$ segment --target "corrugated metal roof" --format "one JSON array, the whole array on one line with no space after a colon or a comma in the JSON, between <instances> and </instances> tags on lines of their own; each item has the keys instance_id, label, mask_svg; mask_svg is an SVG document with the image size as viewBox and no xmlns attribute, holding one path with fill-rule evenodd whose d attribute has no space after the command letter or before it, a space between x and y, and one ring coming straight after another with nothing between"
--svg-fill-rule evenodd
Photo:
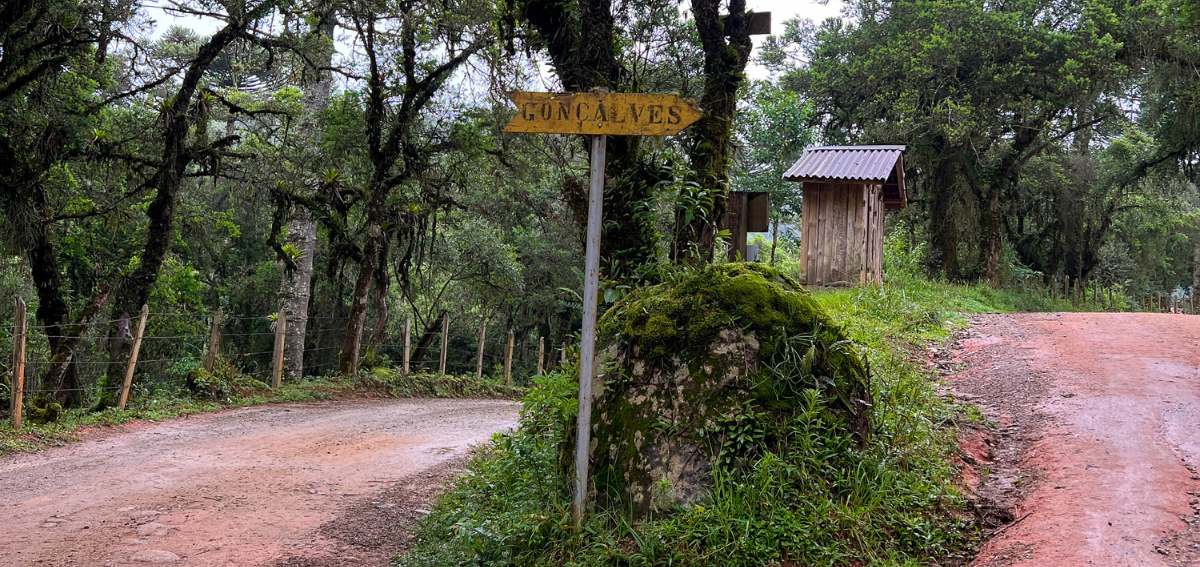
<instances>
[{"instance_id":1,"label":"corrugated metal roof","mask_svg":"<svg viewBox=\"0 0 1200 567\"><path fill-rule=\"evenodd\" d=\"M865 145L863 146L820 146L807 148L802 156L784 175L785 180L794 181L817 180L853 180L886 182L906 148L904 145Z\"/></svg>"}]
</instances>

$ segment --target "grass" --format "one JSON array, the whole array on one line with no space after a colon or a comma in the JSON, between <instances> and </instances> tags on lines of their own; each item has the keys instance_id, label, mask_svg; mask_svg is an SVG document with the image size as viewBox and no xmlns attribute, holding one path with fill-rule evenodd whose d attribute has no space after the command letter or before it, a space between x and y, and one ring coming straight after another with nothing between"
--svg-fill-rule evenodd
<instances>
[{"instance_id":1,"label":"grass","mask_svg":"<svg viewBox=\"0 0 1200 567\"><path fill-rule=\"evenodd\" d=\"M822 420L821 401L813 396L798 415L788 448L765 455L744 475L714 470L715 483L707 502L666 515L631 522L621 511L600 511L591 515L579 531L573 528L570 513L570 485L561 470L575 413L575 376L570 372L539 377L524 402L520 429L498 437L470 463L468 470L419 526L415 545L396 562L401 567L452 565L778 565L914 565L966 563L979 536L974 517L956 487L957 471L950 463L957 450L954 424L975 414L941 397L921 358L920 349L931 342L944 341L974 313L1073 309L1069 304L1022 290L998 290L982 285L959 285L900 275L883 286L817 291L817 300L855 341L865 346L873 374L875 430L869 446L860 449Z\"/></svg>"},{"instance_id":2,"label":"grass","mask_svg":"<svg viewBox=\"0 0 1200 567\"><path fill-rule=\"evenodd\" d=\"M271 389L259 382L217 400L202 399L181 388L160 388L150 391L135 389L128 407L123 411L112 407L98 412L82 409L68 410L57 422L45 424L26 423L20 431L14 430L8 420L0 424L0 456L12 453L36 451L49 446L57 446L77 440L79 432L86 428L118 425L134 421L160 421L187 415L240 407L277 403L291 403L362 397L499 398L517 398L525 392L524 388L504 384L492 378L477 379L473 376L441 375L433 373L416 373L406 376L392 369L378 368L356 379L337 377L313 377L286 383L278 389Z\"/></svg>"},{"instance_id":3,"label":"grass","mask_svg":"<svg viewBox=\"0 0 1200 567\"><path fill-rule=\"evenodd\" d=\"M918 345L947 339L953 331L964 326L971 315L989 313L1076 311L1103 311L1103 306L1087 301L1075 303L1067 299L1050 297L1037 289L997 288L982 283L955 284L902 273L888 279L886 285L839 289L818 290L815 294L819 302L857 341L874 348Z\"/></svg>"}]
</instances>

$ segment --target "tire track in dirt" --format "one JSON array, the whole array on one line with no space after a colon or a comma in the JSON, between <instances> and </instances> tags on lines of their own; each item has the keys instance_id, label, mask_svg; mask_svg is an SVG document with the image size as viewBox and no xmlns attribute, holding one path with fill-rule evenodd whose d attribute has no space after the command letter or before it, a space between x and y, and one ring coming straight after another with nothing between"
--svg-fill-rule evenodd
<instances>
[{"instance_id":1,"label":"tire track in dirt","mask_svg":"<svg viewBox=\"0 0 1200 567\"><path fill-rule=\"evenodd\" d=\"M969 452L979 470L989 471L978 489L979 497L1002 510L1005 522L984 545L973 564L981 566L1044 565L1164 566L1200 564L1200 531L1197 527L1200 481L1200 316L1129 313L1089 313L1085 314L1027 314L980 317L957 341L952 356L966 368L947 380L957 398L977 404L997 427L990 438Z\"/></svg>"},{"instance_id":2,"label":"tire track in dirt","mask_svg":"<svg viewBox=\"0 0 1200 567\"><path fill-rule=\"evenodd\" d=\"M34 454L8 456L0 461L0 566L244 565L384 565L406 536L402 533L443 486L463 465L471 447L516 424L518 403L494 400L363 400L246 408L155 423L130 424L89 434L84 441Z\"/></svg>"}]
</instances>

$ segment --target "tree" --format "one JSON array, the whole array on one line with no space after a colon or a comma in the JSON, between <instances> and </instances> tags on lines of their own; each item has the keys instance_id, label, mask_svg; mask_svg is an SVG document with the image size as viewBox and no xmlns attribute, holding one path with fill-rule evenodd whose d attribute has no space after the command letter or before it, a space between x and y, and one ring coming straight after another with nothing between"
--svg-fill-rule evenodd
<instances>
[{"instance_id":1,"label":"tree","mask_svg":"<svg viewBox=\"0 0 1200 567\"><path fill-rule=\"evenodd\" d=\"M287 225L287 237L280 256L283 270L279 291L279 306L287 321L285 329L285 374L288 379L298 379L304 375L304 356L314 259L317 243L317 222L313 212L304 206L285 207L291 213ZM304 90L304 107L295 141L295 153L315 163L325 163L320 151L320 115L328 105L333 86L333 34L337 23L335 11L329 3L323 2L314 9L311 33L317 45L314 54L306 62L302 82ZM308 193L319 195L323 181L319 171L301 167L307 170Z\"/></svg>"},{"instance_id":2,"label":"tree","mask_svg":"<svg viewBox=\"0 0 1200 567\"><path fill-rule=\"evenodd\" d=\"M711 260L727 197L734 113L751 46L745 1L735 0L728 5L728 14L721 14L719 0L696 0L691 3L693 22L681 22L675 4L659 0L615 6L608 0L583 0L576 4L538 0L524 0L516 5L520 16L535 32L528 39L532 45L545 49L564 89L578 92L600 87L616 91L641 90L642 83L655 83L690 94L697 75L702 81L699 92L703 117L684 134L681 153L687 158L687 168L673 167L675 160L659 158L636 137L617 137L609 140L602 259L602 271L612 279L629 278L656 261L659 237L653 212L655 192L672 185L680 187L670 245L672 259L693 262ZM564 181L564 192L584 219L583 183L574 177ZM638 53L638 47L659 42L664 35L676 39L651 53Z\"/></svg>"},{"instance_id":3,"label":"tree","mask_svg":"<svg viewBox=\"0 0 1200 567\"><path fill-rule=\"evenodd\" d=\"M350 10L350 18L361 38L368 62L365 100L366 149L371 169L370 176L363 191L364 238L341 356L340 372L352 375L357 372L370 290L374 282L387 282L379 272L385 268L390 234L385 228L394 212L388 200L394 188L414 179L424 171L433 155L453 145L451 140L430 140L423 130L425 112L437 93L456 70L493 40L486 23L487 7L472 1L438 6L405 0L396 4L396 29L379 30L378 25L392 25L368 6ZM399 49L398 69L387 66L389 49ZM394 33L397 43L390 43Z\"/></svg>"},{"instance_id":4,"label":"tree","mask_svg":"<svg viewBox=\"0 0 1200 567\"><path fill-rule=\"evenodd\" d=\"M737 128L737 140L740 150L736 155L732 186L739 191L762 191L770 194L773 232L770 260L774 264L780 222L800 214L800 193L794 183L783 180L784 173L800 156L804 148L812 142L812 132L808 125L812 112L811 106L803 102L797 93L767 82L754 82L746 92L746 99L738 115Z\"/></svg>"},{"instance_id":5,"label":"tree","mask_svg":"<svg viewBox=\"0 0 1200 567\"><path fill-rule=\"evenodd\" d=\"M94 90L106 79L102 57L96 48L111 24L109 17L128 8L126 3L111 3L107 12L87 3L60 1L46 3L17 1L5 4L0 13L0 132L0 183L5 188L0 197L7 214L4 223L6 239L27 258L38 297L36 316L45 327L50 349L50 362L42 380L54 387L56 400L69 407L79 404L83 392L70 357L83 331L108 300L108 286L73 285L74 290L93 296L77 309L77 316L71 321L71 298L63 279L55 226L70 219L91 216L83 210L65 214L56 209L53 195L60 185L71 185L71 173L63 164L88 152L88 136L99 124L94 106Z\"/></svg>"},{"instance_id":6,"label":"tree","mask_svg":"<svg viewBox=\"0 0 1200 567\"><path fill-rule=\"evenodd\" d=\"M130 318L147 302L172 242L177 198L189 166L200 160L210 159L236 141L236 136L228 136L209 141L206 125L201 119L207 114L206 105L210 102L202 93L202 85L207 71L223 50L238 40L246 37L257 20L274 9L275 0L264 0L256 4L243 6L238 10L231 10L222 16L224 26L202 43L194 56L185 67L178 87L170 98L164 102L157 122L162 125L158 135L162 145L159 156L147 185L155 190L146 212L148 225L144 244L136 267L122 279L113 303L114 323L110 332L109 349L111 360L107 375L110 384L120 376L130 345ZM110 391L100 403L106 405L115 401L115 394Z\"/></svg>"},{"instance_id":7,"label":"tree","mask_svg":"<svg viewBox=\"0 0 1200 567\"><path fill-rule=\"evenodd\" d=\"M937 263L948 276L959 277L965 273L959 257L963 235L976 252L975 273L997 282L1004 239L1004 225L1025 165L1056 142L1115 118L1109 99L1095 96L1121 83L1129 69L1119 58L1118 19L1109 11L1090 9L1086 3L1026 1L990 5L967 1L902 3L859 2L851 4L856 23L834 20L824 23L809 48L810 66L794 71L787 82L812 99L827 137L833 140L902 142L910 147L908 166L924 174L914 176L918 203L925 208Z\"/></svg>"},{"instance_id":8,"label":"tree","mask_svg":"<svg viewBox=\"0 0 1200 567\"><path fill-rule=\"evenodd\" d=\"M690 130L691 142L687 151L692 170L689 177L696 191L688 197L689 205L698 209L693 212L681 207L676 216L674 252L676 260L711 262L715 247L719 224L727 208L729 173L732 157L731 141L738 93L744 82L744 73L752 46L749 33L749 18L745 0L728 0L728 15L720 14L721 0L692 0L692 8L704 56L704 85L700 103L704 115Z\"/></svg>"},{"instance_id":9,"label":"tree","mask_svg":"<svg viewBox=\"0 0 1200 567\"><path fill-rule=\"evenodd\" d=\"M623 61L621 36L610 0L580 0L577 5L553 0L523 0L516 3L516 10L534 31L528 39L530 44L546 50L563 89L569 91L586 91L597 88L619 91L627 90L636 80ZM620 136L608 139L606 152L606 183L604 204L606 220L602 231L601 269L609 277L633 276L639 268L656 260L658 232L652 215L646 213L650 210L654 190L666 181L670 174L650 157L642 154L640 138ZM562 184L565 197L575 210L577 219L586 220L586 186L577 176L567 176Z\"/></svg>"}]
</instances>

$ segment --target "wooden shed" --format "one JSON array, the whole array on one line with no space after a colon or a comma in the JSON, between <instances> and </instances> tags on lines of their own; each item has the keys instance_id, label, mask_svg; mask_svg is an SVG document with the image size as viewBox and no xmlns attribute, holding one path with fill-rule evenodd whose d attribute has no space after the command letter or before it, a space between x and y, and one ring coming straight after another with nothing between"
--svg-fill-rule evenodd
<instances>
[{"instance_id":1,"label":"wooden shed","mask_svg":"<svg viewBox=\"0 0 1200 567\"><path fill-rule=\"evenodd\" d=\"M808 148L800 158L784 175L785 180L802 183L801 261L804 282L810 285L850 285L882 281L882 265L885 210L904 208L907 203L903 171L903 145L877 145L873 146L824 146Z\"/></svg>"}]
</instances>

